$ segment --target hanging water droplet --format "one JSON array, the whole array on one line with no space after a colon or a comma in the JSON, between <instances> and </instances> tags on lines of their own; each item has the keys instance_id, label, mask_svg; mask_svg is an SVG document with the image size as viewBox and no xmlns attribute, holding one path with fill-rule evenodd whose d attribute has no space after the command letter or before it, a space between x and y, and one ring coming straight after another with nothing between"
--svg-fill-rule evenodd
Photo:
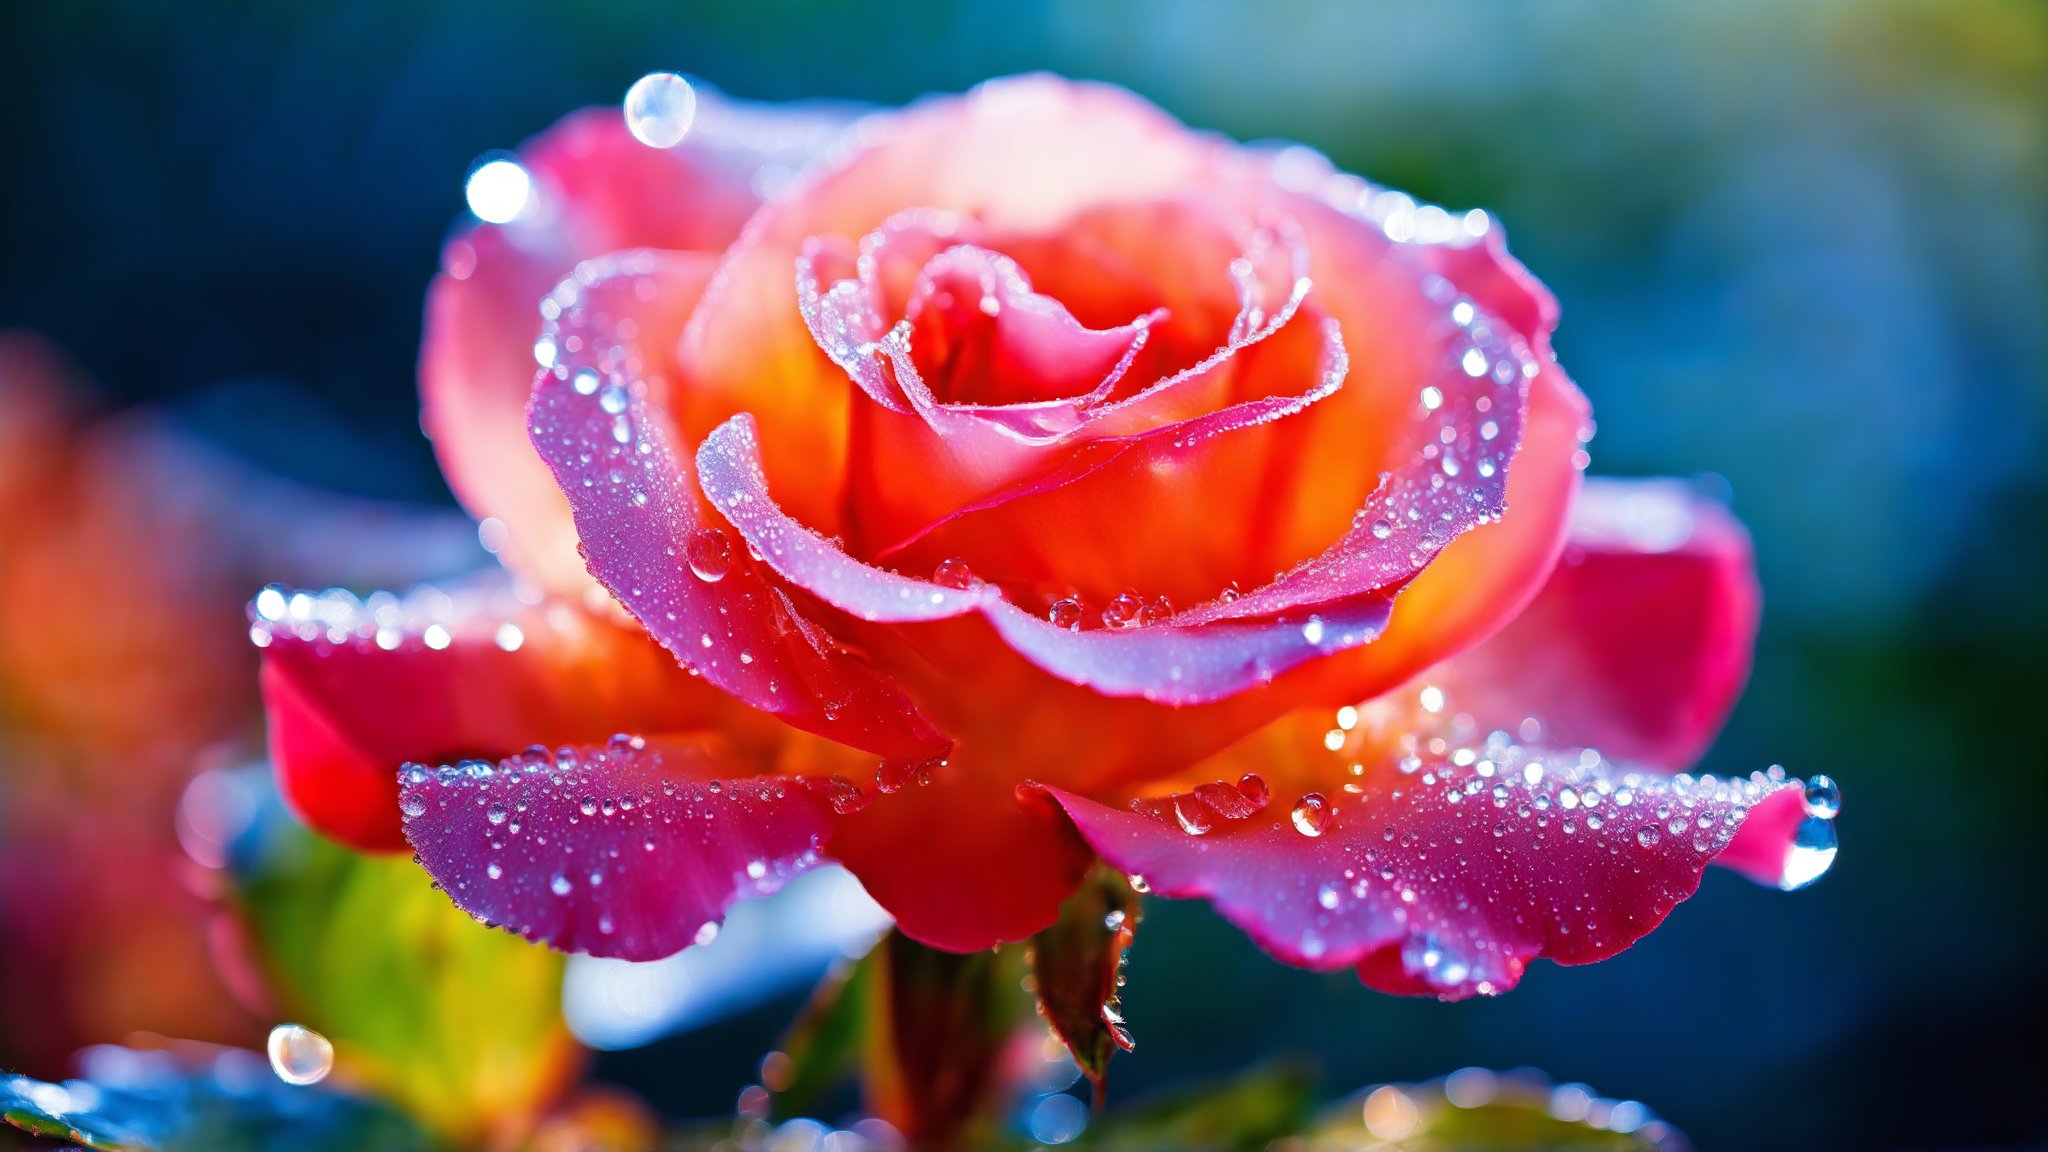
<instances>
[{"instance_id":1,"label":"hanging water droplet","mask_svg":"<svg viewBox=\"0 0 2048 1152\"><path fill-rule=\"evenodd\" d=\"M1831 819L1814 815L1802 820L1795 833L1792 844L1786 855L1778 885L1782 890L1791 891L1811 885L1830 869L1838 851L1838 838L1835 826Z\"/></svg>"},{"instance_id":2,"label":"hanging water droplet","mask_svg":"<svg viewBox=\"0 0 2048 1152\"><path fill-rule=\"evenodd\" d=\"M1806 782L1804 793L1804 806L1809 815L1825 820L1831 820L1840 812L1841 798L1839 787L1828 775L1815 775Z\"/></svg>"},{"instance_id":3,"label":"hanging water droplet","mask_svg":"<svg viewBox=\"0 0 2048 1152\"><path fill-rule=\"evenodd\" d=\"M1328 826L1330 818L1329 802L1319 793L1311 792L1302 796L1291 811L1291 818L1295 828L1301 834L1312 838L1321 836Z\"/></svg>"},{"instance_id":4,"label":"hanging water droplet","mask_svg":"<svg viewBox=\"0 0 2048 1152\"><path fill-rule=\"evenodd\" d=\"M1054 601L1048 609L1048 620L1056 627L1072 630L1077 629L1083 616L1084 608L1078 599L1069 597Z\"/></svg>"},{"instance_id":5,"label":"hanging water droplet","mask_svg":"<svg viewBox=\"0 0 2048 1152\"><path fill-rule=\"evenodd\" d=\"M334 1052L331 1042L319 1032L294 1023L285 1023L274 1027L268 1035L267 1052L272 1069L279 1078L288 1084L304 1086L317 1083L325 1078L333 1068Z\"/></svg>"},{"instance_id":6,"label":"hanging water droplet","mask_svg":"<svg viewBox=\"0 0 2048 1152\"><path fill-rule=\"evenodd\" d=\"M654 148L668 148L680 143L691 127L697 110L697 99L693 88L682 76L667 72L655 72L642 77L629 88L624 100L624 115L630 133L642 143Z\"/></svg>"}]
</instances>

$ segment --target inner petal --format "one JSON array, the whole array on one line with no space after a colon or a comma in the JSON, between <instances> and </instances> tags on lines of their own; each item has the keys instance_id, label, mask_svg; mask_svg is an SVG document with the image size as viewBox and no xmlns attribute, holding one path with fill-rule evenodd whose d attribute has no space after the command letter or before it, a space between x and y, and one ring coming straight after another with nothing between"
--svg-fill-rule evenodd
<instances>
[{"instance_id":1,"label":"inner petal","mask_svg":"<svg viewBox=\"0 0 2048 1152\"><path fill-rule=\"evenodd\" d=\"M904 318L912 327L910 358L935 401L947 404L993 407L1072 399L1088 402L1108 394L1145 340L1152 319L1147 315L1111 328L1086 328L1059 301L1033 291L1030 280L1011 258L986 249L962 245L944 250L926 264L907 303Z\"/></svg>"}]
</instances>

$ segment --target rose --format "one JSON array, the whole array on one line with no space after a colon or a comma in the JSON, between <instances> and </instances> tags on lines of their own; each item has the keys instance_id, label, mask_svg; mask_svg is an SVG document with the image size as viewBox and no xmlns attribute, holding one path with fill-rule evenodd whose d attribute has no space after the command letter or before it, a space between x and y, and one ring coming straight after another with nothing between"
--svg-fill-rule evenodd
<instances>
[{"instance_id":1,"label":"rose","mask_svg":"<svg viewBox=\"0 0 2048 1152\"><path fill-rule=\"evenodd\" d=\"M1674 777L1701 753L1745 679L1757 605L1746 536L1728 515L1671 484L1580 486L1588 410L1549 350L1556 309L1481 212L1455 216L1339 173L1305 149L1255 150L1187 130L1122 90L1033 76L856 120L832 137L816 113L746 110L706 97L680 146L649 148L603 112L575 115L522 153L538 189L521 218L458 237L432 290L422 376L427 424L453 486L526 583L361 604L337 593L264 615L274 748L288 793L313 822L367 846L410 845L460 906L559 948L646 959L709 937L726 905L827 858L847 865L917 940L958 951L1021 938L1046 925L1096 856L1167 895L1204 895L1281 959L1314 967L1355 966L1374 987L1453 996L1508 988L1534 954L1584 962L1623 949L1691 891L1714 858L1774 882L1827 845L1783 776ZM802 162L786 187L761 178Z\"/></svg>"}]
</instances>

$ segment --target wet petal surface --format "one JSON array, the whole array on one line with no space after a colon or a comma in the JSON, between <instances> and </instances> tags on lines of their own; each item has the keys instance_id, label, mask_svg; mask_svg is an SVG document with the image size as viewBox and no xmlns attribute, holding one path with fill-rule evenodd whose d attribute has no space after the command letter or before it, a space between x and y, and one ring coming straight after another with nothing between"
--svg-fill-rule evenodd
<instances>
[{"instance_id":1,"label":"wet petal surface","mask_svg":"<svg viewBox=\"0 0 2048 1152\"><path fill-rule=\"evenodd\" d=\"M649 743L618 737L608 744L536 751L495 764L477 760L438 768L410 767L402 774L406 834L421 862L460 907L474 916L559 949L634 960L654 960L715 936L724 911L735 900L769 894L815 864L835 816L823 785L779 777L734 778L714 743Z\"/></svg>"},{"instance_id":2,"label":"wet petal surface","mask_svg":"<svg viewBox=\"0 0 2048 1152\"><path fill-rule=\"evenodd\" d=\"M1582 964L1625 950L1697 889L1703 868L1725 852L1746 874L1799 868L1804 789L1777 771L1735 779L1665 775L1611 760L1586 748L1557 748L1475 728L1466 717L1449 716L1404 738L1371 738L1372 717L1357 731L1331 729L1321 779L1293 775L1277 782L1267 807L1237 819L1193 793L1119 810L1055 789L1054 795L1098 854L1163 896L1200 896L1280 959L1310 968L1355 968L1375 989L1459 998L1511 989L1535 956ZM1320 738L1306 724L1285 724L1219 758L1235 768L1281 757L1304 758L1286 747ZM1442 697L1424 697L1424 707L1448 708Z\"/></svg>"}]
</instances>

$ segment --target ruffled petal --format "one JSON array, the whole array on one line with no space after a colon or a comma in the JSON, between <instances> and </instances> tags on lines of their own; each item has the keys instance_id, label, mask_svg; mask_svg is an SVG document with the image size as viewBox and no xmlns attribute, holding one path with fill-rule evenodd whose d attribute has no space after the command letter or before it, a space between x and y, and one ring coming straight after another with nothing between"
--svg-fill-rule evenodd
<instances>
[{"instance_id":1,"label":"ruffled petal","mask_svg":"<svg viewBox=\"0 0 2048 1152\"><path fill-rule=\"evenodd\" d=\"M533 743L574 743L603 739L619 731L669 733L717 727L753 756L756 772L777 766L796 735L693 678L636 628L602 619L569 602L524 603L500 580L449 589L420 588L402 599L381 593L363 601L346 592L305 593L274 585L252 607L252 635L263 649L263 684L272 756L286 800L314 828L359 848L388 851L402 846L394 771L405 762L502 757Z\"/></svg>"},{"instance_id":2,"label":"ruffled petal","mask_svg":"<svg viewBox=\"0 0 2048 1152\"><path fill-rule=\"evenodd\" d=\"M714 745L638 741L622 737L603 745L537 751L495 764L477 760L435 769L414 765L403 772L405 832L421 863L461 909L482 920L563 950L634 960L655 960L714 937L727 907L737 899L768 895L820 861L819 849L835 818L826 787L801 780L744 776L750 766L730 763Z\"/></svg>"},{"instance_id":3,"label":"ruffled petal","mask_svg":"<svg viewBox=\"0 0 2048 1152\"><path fill-rule=\"evenodd\" d=\"M592 108L572 114L521 148L520 160L534 176L536 202L530 213L505 225L481 225L451 239L429 293L420 365L424 423L451 487L474 516L499 518L509 529L505 557L554 588L583 583L567 509L550 476L524 444L524 411L532 380L544 298L579 262L621 249L660 248L716 253L734 238L765 192L764 175L787 173L816 153L847 121L843 112L799 106L782 109L738 104L702 88L692 132L676 148L653 149L632 138L616 108ZM714 256L699 257L708 270Z\"/></svg>"},{"instance_id":4,"label":"ruffled petal","mask_svg":"<svg viewBox=\"0 0 2048 1152\"><path fill-rule=\"evenodd\" d=\"M1425 675L1484 726L1512 728L1534 718L1550 741L1601 748L1608 755L1677 769L1690 765L1705 751L1735 702L1749 671L1760 606L1748 534L1723 506L1703 498L1682 481L1589 481L1575 507L1565 553L1536 599L1496 636Z\"/></svg>"},{"instance_id":5,"label":"ruffled petal","mask_svg":"<svg viewBox=\"0 0 2048 1152\"><path fill-rule=\"evenodd\" d=\"M777 493L802 522L838 532L853 399L840 372L809 338L801 316L791 307L792 269L806 242L821 236L861 237L904 208L921 207L969 214L997 232L1045 230L1096 203L1170 196L1196 178L1220 144L1188 133L1161 112L1119 89L1041 76L992 82L963 97L943 97L864 122L849 136L850 150L754 220L731 252L685 338L683 356L694 386L676 416L686 433L696 438L743 410L760 419L765 464Z\"/></svg>"},{"instance_id":6,"label":"ruffled petal","mask_svg":"<svg viewBox=\"0 0 2048 1152\"><path fill-rule=\"evenodd\" d=\"M1590 750L1545 748L1468 730L1435 745L1325 754L1324 787L1313 794L1276 787L1271 804L1238 820L1209 805L1182 819L1168 812L1119 810L1062 790L1052 792L1094 851L1162 896L1204 898L1283 962L1319 969L1353 966L1376 989L1453 998L1507 991L1539 954L1570 964L1603 960L1635 942L1696 889L1704 866L1731 848L1752 819L1759 828L1743 841L1743 861L1791 853L1790 830L1780 817L1802 805L1799 785L1768 774L1730 781L1663 774L1613 762ZM1227 758L1229 770L1259 762L1257 752L1245 747ZM1277 728L1294 740L1321 742L1306 725ZM1277 748L1278 755L1299 761L1307 752Z\"/></svg>"},{"instance_id":7,"label":"ruffled petal","mask_svg":"<svg viewBox=\"0 0 2048 1152\"><path fill-rule=\"evenodd\" d=\"M1170 621L1122 630L1077 631L1005 601L993 586L975 583L956 588L896 574L862 563L787 514L769 494L750 419L742 415L714 432L698 454L706 494L768 568L826 603L863 621L892 623L935 622L979 610L1010 647L1053 676L1113 696L1138 696L1165 705L1209 702L1270 681L1277 674L1313 658L1368 642L1386 622L1389 599L1371 590L1361 597L1334 600L1295 617L1223 622L1180 628Z\"/></svg>"},{"instance_id":8,"label":"ruffled petal","mask_svg":"<svg viewBox=\"0 0 2048 1152\"><path fill-rule=\"evenodd\" d=\"M672 448L664 413L648 404L645 383L602 373L590 363L565 359L537 385L530 412L530 435L570 500L590 571L683 665L737 698L800 728L889 757L923 758L942 753L948 745L890 679L813 621L809 609L701 511L694 468ZM587 347L576 356L603 355Z\"/></svg>"}]
</instances>

